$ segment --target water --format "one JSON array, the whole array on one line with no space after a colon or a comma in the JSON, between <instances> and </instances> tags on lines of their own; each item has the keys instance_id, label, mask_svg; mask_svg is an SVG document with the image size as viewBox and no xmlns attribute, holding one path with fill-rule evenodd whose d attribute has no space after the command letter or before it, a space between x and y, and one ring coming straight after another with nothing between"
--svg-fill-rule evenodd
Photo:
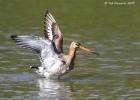
<instances>
[{"instance_id":1,"label":"water","mask_svg":"<svg viewBox=\"0 0 140 100\"><path fill-rule=\"evenodd\" d=\"M23 0L25 1L17 0L0 0L0 100L68 100L139 100L140 98L140 54L139 55L140 47L140 26L139 1L135 0L135 4L131 5L104 5L105 1L93 0L73 0L69 1L61 0L62 1L44 0L39 1L35 0ZM68 48L71 41L77 40L91 49L99 52L101 56L92 55L78 50L77 54L77 58L75 64L75 69L60 80L48 80L41 78L29 69L29 65L40 65L37 55L30 51L25 49L20 48L10 39L10 35L14 34L25 35L42 35L43 29L42 17L46 8L49 8L57 20L64 35L64 51L67 53ZM123 1L127 2L126 0Z\"/></svg>"}]
</instances>

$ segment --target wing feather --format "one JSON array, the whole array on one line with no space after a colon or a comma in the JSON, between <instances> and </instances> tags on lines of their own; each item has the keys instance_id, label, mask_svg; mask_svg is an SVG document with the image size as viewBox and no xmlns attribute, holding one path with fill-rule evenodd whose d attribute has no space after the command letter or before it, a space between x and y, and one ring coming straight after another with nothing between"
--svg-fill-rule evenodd
<instances>
[{"instance_id":1,"label":"wing feather","mask_svg":"<svg viewBox=\"0 0 140 100\"><path fill-rule=\"evenodd\" d=\"M41 51L44 47L46 45L42 38L41 38L37 36L25 36L27 35L21 36L13 35L10 37L14 40L15 40L16 43L20 46L24 48L28 48L33 50L37 52L38 53L42 52Z\"/></svg>"},{"instance_id":2,"label":"wing feather","mask_svg":"<svg viewBox=\"0 0 140 100\"><path fill-rule=\"evenodd\" d=\"M54 18L51 13L49 13L48 9L45 14L44 23L44 33L45 37L54 42L55 50L59 53L63 52L63 36L59 28L59 27L56 22Z\"/></svg>"}]
</instances>

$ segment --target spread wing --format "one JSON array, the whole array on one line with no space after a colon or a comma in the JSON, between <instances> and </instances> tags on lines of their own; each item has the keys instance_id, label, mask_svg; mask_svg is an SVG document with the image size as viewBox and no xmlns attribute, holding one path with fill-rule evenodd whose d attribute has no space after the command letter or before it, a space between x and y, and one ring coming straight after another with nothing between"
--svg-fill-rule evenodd
<instances>
[{"instance_id":1,"label":"spread wing","mask_svg":"<svg viewBox=\"0 0 140 100\"><path fill-rule=\"evenodd\" d=\"M51 54L51 56L56 54L54 50L54 48L51 41L47 39L42 38L37 36L30 36L26 35L20 36L16 35L12 35L11 38L20 46L24 48L28 48L35 51L40 54L41 60L43 60L50 56Z\"/></svg>"},{"instance_id":2,"label":"spread wing","mask_svg":"<svg viewBox=\"0 0 140 100\"><path fill-rule=\"evenodd\" d=\"M44 48L46 44L43 39L37 36L28 36L26 35L22 36L12 35L11 38L20 46L24 48L28 48L33 50L37 52L38 53L40 53Z\"/></svg>"},{"instance_id":3,"label":"spread wing","mask_svg":"<svg viewBox=\"0 0 140 100\"><path fill-rule=\"evenodd\" d=\"M44 21L44 32L45 38L47 38L52 41L53 41L55 49L58 53L62 53L63 51L63 37L58 25L57 24L54 18L51 13L49 13L48 9L45 14Z\"/></svg>"}]
</instances>

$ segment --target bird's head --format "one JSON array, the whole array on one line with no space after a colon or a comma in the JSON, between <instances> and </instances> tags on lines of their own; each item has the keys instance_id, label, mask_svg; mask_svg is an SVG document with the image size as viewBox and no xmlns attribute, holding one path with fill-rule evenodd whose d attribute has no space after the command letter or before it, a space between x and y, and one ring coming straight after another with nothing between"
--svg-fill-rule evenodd
<instances>
[{"instance_id":1,"label":"bird's head","mask_svg":"<svg viewBox=\"0 0 140 100\"><path fill-rule=\"evenodd\" d=\"M87 48L82 45L80 44L82 43L76 42L72 42L71 44L71 48L76 48L74 49L80 48L80 49L93 54L100 55L98 53Z\"/></svg>"}]
</instances>

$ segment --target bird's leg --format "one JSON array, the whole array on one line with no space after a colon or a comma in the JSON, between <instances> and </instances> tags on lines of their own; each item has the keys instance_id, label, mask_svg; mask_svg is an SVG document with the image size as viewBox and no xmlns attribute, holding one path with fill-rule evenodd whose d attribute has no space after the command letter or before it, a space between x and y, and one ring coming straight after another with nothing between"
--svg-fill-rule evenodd
<instances>
[{"instance_id":1,"label":"bird's leg","mask_svg":"<svg viewBox=\"0 0 140 100\"><path fill-rule=\"evenodd\" d=\"M38 69L38 66L33 65L29 67L31 68L29 69Z\"/></svg>"}]
</instances>

